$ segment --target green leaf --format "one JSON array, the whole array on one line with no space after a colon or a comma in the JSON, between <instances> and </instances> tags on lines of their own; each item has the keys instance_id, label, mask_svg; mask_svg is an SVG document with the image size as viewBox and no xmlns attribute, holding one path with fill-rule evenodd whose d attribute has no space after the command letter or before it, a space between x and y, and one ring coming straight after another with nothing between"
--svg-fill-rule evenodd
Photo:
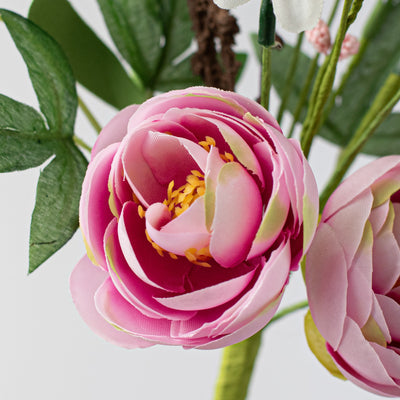
<instances>
[{"instance_id":1,"label":"green leaf","mask_svg":"<svg viewBox=\"0 0 400 400\"><path fill-rule=\"evenodd\" d=\"M108 28L113 39L118 49L149 90L162 90L166 87L172 87L174 82L182 82L187 81L187 70L185 62L175 73L169 85L166 79L168 73L163 70L172 71L176 66L174 61L187 50L191 43L193 36L186 0L97 0L100 6ZM185 75L178 76L179 71Z\"/></svg>"},{"instance_id":2,"label":"green leaf","mask_svg":"<svg viewBox=\"0 0 400 400\"><path fill-rule=\"evenodd\" d=\"M36 110L24 104L18 102L0 94L0 172L8 172L25 169L38 166L45 162L53 153L47 142L43 142L43 136L49 137L42 117Z\"/></svg>"},{"instance_id":3,"label":"green leaf","mask_svg":"<svg viewBox=\"0 0 400 400\"><path fill-rule=\"evenodd\" d=\"M366 144L362 150L363 153L380 156L391 154L400 154L400 113L391 113L387 118L378 128L375 132L373 136L368 140Z\"/></svg>"},{"instance_id":4,"label":"green leaf","mask_svg":"<svg viewBox=\"0 0 400 400\"><path fill-rule=\"evenodd\" d=\"M237 74L236 81L237 82L239 81L243 72L248 58L248 54L246 53L236 53L236 58L240 63L241 64Z\"/></svg>"},{"instance_id":5,"label":"green leaf","mask_svg":"<svg viewBox=\"0 0 400 400\"><path fill-rule=\"evenodd\" d=\"M66 0L34 0L29 11L29 18L53 36L62 47L72 67L75 77L81 84L108 103L119 109L134 103L142 103L147 97L145 92L140 83L135 83L128 75L114 54L104 44L79 16Z\"/></svg>"},{"instance_id":6,"label":"green leaf","mask_svg":"<svg viewBox=\"0 0 400 400\"><path fill-rule=\"evenodd\" d=\"M51 130L56 130L59 134L72 136L77 107L77 99L75 85L75 81L71 69L65 56L55 41L49 36L43 33L41 29L28 20L10 11L0 9L0 14L28 68L31 81L37 96L41 111L45 117L48 125ZM43 66L48 66L45 74L43 70Z\"/></svg>"},{"instance_id":7,"label":"green leaf","mask_svg":"<svg viewBox=\"0 0 400 400\"><path fill-rule=\"evenodd\" d=\"M73 134L77 105L77 99L73 75L65 56L59 46L51 37L30 21L7 10L0 10L1 15L17 47L21 53L27 66L45 121L40 113L26 105L4 96L0 95L0 172L24 169L40 165L50 158L54 157L41 173L39 179L35 206L32 216L30 237L29 272L33 271L68 241L78 227L78 207L81 187L87 164L86 160L73 142Z\"/></svg>"},{"instance_id":8,"label":"green leaf","mask_svg":"<svg viewBox=\"0 0 400 400\"><path fill-rule=\"evenodd\" d=\"M165 91L185 88L190 86L194 86L201 85L202 81L200 77L193 74L191 67L191 57L187 57L176 65L170 65L163 69L161 74L157 83L157 89L161 91Z\"/></svg>"},{"instance_id":9,"label":"green leaf","mask_svg":"<svg viewBox=\"0 0 400 400\"><path fill-rule=\"evenodd\" d=\"M336 102L319 134L329 140L342 146L348 143L381 87L389 74L398 67L400 59L400 23L400 3L396 1L379 1L377 10L373 15L373 20L367 25L359 53L353 60L349 67L349 72L342 91L338 97ZM393 154L393 146L382 147L383 140L376 153L372 144L368 144L362 151L377 155ZM374 138L378 136L384 126L369 140L379 140Z\"/></svg>"},{"instance_id":10,"label":"green leaf","mask_svg":"<svg viewBox=\"0 0 400 400\"><path fill-rule=\"evenodd\" d=\"M67 242L75 232L79 225L78 212L82 181L86 171L87 163L86 159L74 145L71 139L56 146L55 157L45 169L41 172L37 188L36 204L32 215L31 226L29 261L29 272L32 272Z\"/></svg>"},{"instance_id":11,"label":"green leaf","mask_svg":"<svg viewBox=\"0 0 400 400\"><path fill-rule=\"evenodd\" d=\"M281 99L285 88L287 74L293 57L294 48L288 44L285 43L281 49L276 48L272 49L271 64L271 82ZM299 101L300 95L312 61L308 56L303 53L300 53L293 81L292 91L287 103L287 110L293 115ZM259 60L261 63L261 46L257 43L257 34L252 34L251 38ZM300 116L300 120L304 120L307 104L306 104Z\"/></svg>"}]
</instances>

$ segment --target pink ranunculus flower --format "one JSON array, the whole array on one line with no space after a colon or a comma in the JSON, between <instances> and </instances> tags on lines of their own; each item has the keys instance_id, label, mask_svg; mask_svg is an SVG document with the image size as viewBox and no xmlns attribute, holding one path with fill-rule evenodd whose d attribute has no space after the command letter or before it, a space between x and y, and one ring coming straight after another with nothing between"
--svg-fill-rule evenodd
<instances>
[{"instance_id":1,"label":"pink ranunculus flower","mask_svg":"<svg viewBox=\"0 0 400 400\"><path fill-rule=\"evenodd\" d=\"M317 328L326 341L327 349L339 369L346 378L363 388L377 394L389 396L400 396L400 204L400 156L389 156L377 160L356 172L343 182L331 196L323 212L320 224L306 259L306 281L311 313Z\"/></svg>"},{"instance_id":2,"label":"pink ranunculus flower","mask_svg":"<svg viewBox=\"0 0 400 400\"><path fill-rule=\"evenodd\" d=\"M314 28L305 32L305 35L307 39L319 53L327 54L331 47L331 39L328 25L324 21L320 19L317 24Z\"/></svg>"},{"instance_id":3,"label":"pink ranunculus flower","mask_svg":"<svg viewBox=\"0 0 400 400\"><path fill-rule=\"evenodd\" d=\"M89 253L77 265L71 277L71 292L78 310L84 319L98 334L115 343L130 348L151 346L157 343L209 349L222 347L244 340L265 326L277 309L291 271L296 269L314 234L318 212L317 192L314 177L296 141L285 138L273 117L258 104L237 94L212 88L195 87L156 96L140 106L131 106L119 113L102 131L94 147L83 186L80 208L80 224Z\"/></svg>"}]
</instances>

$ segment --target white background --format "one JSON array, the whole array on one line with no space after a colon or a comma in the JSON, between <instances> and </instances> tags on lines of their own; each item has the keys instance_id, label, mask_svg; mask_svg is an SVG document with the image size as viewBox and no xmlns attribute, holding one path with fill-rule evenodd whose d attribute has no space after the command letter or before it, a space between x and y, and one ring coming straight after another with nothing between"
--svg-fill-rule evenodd
<instances>
[{"instance_id":1,"label":"white background","mask_svg":"<svg viewBox=\"0 0 400 400\"><path fill-rule=\"evenodd\" d=\"M109 344L91 332L76 312L69 293L68 283L70 272L85 251L79 231L67 245L30 276L27 275L29 226L39 168L20 172L0 175L0 319L0 400L7 400L92 400L118 399L143 400L151 399L196 400L211 400L222 351L186 351L176 347L158 346L143 350L125 350ZM318 363L307 347L303 331L303 311L301 311L273 325L264 335L248 399L320 399L331 400L345 398L369 400L378 397L361 390L350 383L335 379ZM37 103L23 62L4 26L0 22L0 92L37 108ZM321 188L333 167L337 149L321 140L317 140L311 155L311 164ZM259 0L254 0L234 11L243 32L238 37L238 50L252 49L247 34L257 30ZM71 0L71 2L110 47L114 48L109 37L95 0ZM258 97L259 71L255 58L252 54L237 91L252 98ZM114 110L80 87L79 92L103 125L115 114ZM283 306L306 298L300 272L293 276L283 300ZM95 138L95 132L79 112L76 133L91 144ZM0 0L0 6L27 16L30 0ZM366 2L360 18L362 22L375 2L370 0ZM270 109L276 113L279 103L273 95ZM351 29L352 34L359 32L361 24L357 21ZM280 31L288 41L293 43L294 37ZM323 13L327 15L331 1L327 1ZM371 158L363 157L357 164L363 164ZM305 45L305 51L314 52L309 45Z\"/></svg>"}]
</instances>

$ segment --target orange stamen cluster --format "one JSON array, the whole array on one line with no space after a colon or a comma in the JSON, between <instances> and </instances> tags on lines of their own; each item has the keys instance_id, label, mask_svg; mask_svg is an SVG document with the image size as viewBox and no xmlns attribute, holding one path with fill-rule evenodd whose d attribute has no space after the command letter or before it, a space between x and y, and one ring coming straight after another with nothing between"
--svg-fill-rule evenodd
<instances>
[{"instance_id":1,"label":"orange stamen cluster","mask_svg":"<svg viewBox=\"0 0 400 400\"><path fill-rule=\"evenodd\" d=\"M202 147L208 152L210 151L210 146L216 146L216 142L215 141L212 137L206 136L204 141L200 141L199 144ZM233 154L226 152L224 154L220 154L221 159L227 163L230 162L234 161L234 157Z\"/></svg>"},{"instance_id":2,"label":"orange stamen cluster","mask_svg":"<svg viewBox=\"0 0 400 400\"><path fill-rule=\"evenodd\" d=\"M199 250L195 248L189 248L189 249L185 251L185 255L188 260L193 264L205 267L211 267L211 265L207 262L206 261L210 260L212 257L209 251L209 247L205 247Z\"/></svg>"},{"instance_id":3,"label":"orange stamen cluster","mask_svg":"<svg viewBox=\"0 0 400 400\"><path fill-rule=\"evenodd\" d=\"M169 252L168 252L162 248L156 243L153 241L147 231L148 230L145 230L145 234L148 241L151 243L152 247L156 250L159 255L163 257L165 252L173 259L175 260L179 258L178 257L176 254Z\"/></svg>"},{"instance_id":4,"label":"orange stamen cluster","mask_svg":"<svg viewBox=\"0 0 400 400\"><path fill-rule=\"evenodd\" d=\"M177 189L174 190L174 181L171 181L168 186L167 193L167 199L164 200L163 204L165 204L168 208L171 213L172 219L176 218L189 208L192 203L198 198L204 195L205 191L205 186L204 175L200 172L196 170L192 170L190 175L188 175L186 179L186 183Z\"/></svg>"}]
</instances>

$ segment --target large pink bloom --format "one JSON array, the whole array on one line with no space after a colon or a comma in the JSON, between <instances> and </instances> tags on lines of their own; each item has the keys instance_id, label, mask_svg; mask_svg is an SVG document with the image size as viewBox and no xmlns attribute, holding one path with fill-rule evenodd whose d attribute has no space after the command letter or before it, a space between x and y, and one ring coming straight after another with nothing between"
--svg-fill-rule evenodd
<instances>
[{"instance_id":1,"label":"large pink bloom","mask_svg":"<svg viewBox=\"0 0 400 400\"><path fill-rule=\"evenodd\" d=\"M358 385L374 393L389 396L400 396L400 200L400 156L390 156L378 160L361 169L346 180L331 196L323 212L321 221L312 245L307 256L306 279L311 313L318 329L326 341L328 351L344 376Z\"/></svg>"},{"instance_id":2,"label":"large pink bloom","mask_svg":"<svg viewBox=\"0 0 400 400\"><path fill-rule=\"evenodd\" d=\"M80 208L80 223L89 253L79 263L71 276L71 291L78 310L92 329L105 338L125 347L144 347L159 343L211 349L233 344L247 338L265 326L277 309L290 273L298 264L314 233L318 213L316 185L311 171L296 141L285 139L272 116L256 103L237 94L210 88L197 87L156 96L138 107L133 105L119 113L103 130L94 148L83 186Z\"/></svg>"}]
</instances>

